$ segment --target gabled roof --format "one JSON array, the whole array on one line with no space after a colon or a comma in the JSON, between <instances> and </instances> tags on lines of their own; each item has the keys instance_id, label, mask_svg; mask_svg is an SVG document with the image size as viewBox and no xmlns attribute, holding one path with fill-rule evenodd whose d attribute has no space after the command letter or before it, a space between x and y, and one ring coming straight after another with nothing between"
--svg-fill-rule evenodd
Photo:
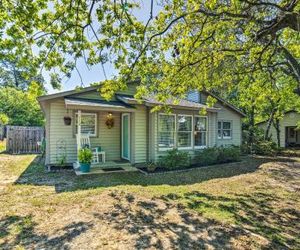
<instances>
[{"instance_id":1,"label":"gabled roof","mask_svg":"<svg viewBox=\"0 0 300 250\"><path fill-rule=\"evenodd\" d=\"M177 107L191 109L197 110L201 109L205 109L211 112L216 112L220 109L216 108L211 108L206 105L199 103L194 102L183 99L168 99L165 104L172 107ZM119 94L115 96L120 100L128 104L140 104L140 101L136 99L132 96L126 95L121 95ZM162 105L164 104L160 102L155 99L155 97L144 97L142 103L148 106Z\"/></svg>"},{"instance_id":2,"label":"gabled roof","mask_svg":"<svg viewBox=\"0 0 300 250\"><path fill-rule=\"evenodd\" d=\"M83 88L66 91L61 92L53 94L45 95L38 97L38 101L41 102L57 98L63 97L67 97L76 94L84 93L99 89L101 85L96 85ZM183 99L176 99L176 101L174 104L174 100L168 100L167 105L174 107L183 107L191 109L199 109L204 108L211 112L215 112L219 110L218 108L213 108L203 104ZM202 92L205 92L215 98L219 101L224 105L236 112L243 117L247 116L243 112L233 105L227 101L211 92L206 90L202 90ZM132 96L128 95L116 94L117 98L121 101L127 104L141 104ZM159 105L163 105L152 97L146 97L143 101L145 105L150 106ZM133 81L130 84L138 82L137 81Z\"/></svg>"},{"instance_id":3,"label":"gabled roof","mask_svg":"<svg viewBox=\"0 0 300 250\"><path fill-rule=\"evenodd\" d=\"M100 85L94 85L96 86L91 86L83 88L77 89L66 91L61 92L53 94L45 95L38 97L38 101L44 101L53 99L61 97L65 97L71 95L82 93L83 93L99 89Z\"/></svg>"},{"instance_id":4,"label":"gabled roof","mask_svg":"<svg viewBox=\"0 0 300 250\"><path fill-rule=\"evenodd\" d=\"M224 99L207 90L202 90L202 92L206 92L209 96L210 95L219 101L225 106L227 106L231 109L236 112L240 115L244 117L246 117L246 114L235 106Z\"/></svg>"}]
</instances>

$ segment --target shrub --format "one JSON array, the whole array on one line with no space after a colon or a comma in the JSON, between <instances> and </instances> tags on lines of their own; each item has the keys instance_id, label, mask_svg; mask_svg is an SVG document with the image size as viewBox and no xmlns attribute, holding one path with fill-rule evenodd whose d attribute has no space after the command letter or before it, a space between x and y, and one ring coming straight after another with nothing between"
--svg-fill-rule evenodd
<instances>
[{"instance_id":1,"label":"shrub","mask_svg":"<svg viewBox=\"0 0 300 250\"><path fill-rule=\"evenodd\" d=\"M221 163L226 163L238 161L240 160L240 148L236 146L229 146L223 147L215 147L203 149L203 150L197 153L194 159L195 163L202 166L207 165L211 165Z\"/></svg>"},{"instance_id":2,"label":"shrub","mask_svg":"<svg viewBox=\"0 0 300 250\"><path fill-rule=\"evenodd\" d=\"M92 151L88 148L83 148L79 150L78 154L78 158L80 163L91 163L93 156L93 155Z\"/></svg>"},{"instance_id":3,"label":"shrub","mask_svg":"<svg viewBox=\"0 0 300 250\"><path fill-rule=\"evenodd\" d=\"M181 167L185 167L190 166L190 158L189 153L184 151L180 151L177 149L172 149L174 150L169 150L166 155L160 157L159 164L161 166L170 169L175 169Z\"/></svg>"},{"instance_id":4,"label":"shrub","mask_svg":"<svg viewBox=\"0 0 300 250\"><path fill-rule=\"evenodd\" d=\"M199 152L198 151L194 159L195 162L200 165L209 165L216 164L218 159L218 149L217 147L214 147L210 148L206 148Z\"/></svg>"},{"instance_id":5,"label":"shrub","mask_svg":"<svg viewBox=\"0 0 300 250\"><path fill-rule=\"evenodd\" d=\"M228 146L226 147L222 147L218 148L218 163L222 163L235 162L240 160L240 156L241 152L240 153L240 148L236 146Z\"/></svg>"},{"instance_id":6,"label":"shrub","mask_svg":"<svg viewBox=\"0 0 300 250\"><path fill-rule=\"evenodd\" d=\"M278 150L277 145L275 142L267 140L262 140L257 142L252 145L252 152L256 154L263 155L274 155L276 154Z\"/></svg>"}]
</instances>

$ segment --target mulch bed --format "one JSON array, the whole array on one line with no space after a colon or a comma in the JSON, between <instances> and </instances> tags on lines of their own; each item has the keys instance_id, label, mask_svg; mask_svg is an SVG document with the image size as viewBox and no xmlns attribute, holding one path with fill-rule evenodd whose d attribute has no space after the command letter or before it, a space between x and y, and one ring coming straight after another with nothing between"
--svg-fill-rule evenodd
<instances>
[{"instance_id":1,"label":"mulch bed","mask_svg":"<svg viewBox=\"0 0 300 250\"><path fill-rule=\"evenodd\" d=\"M144 174L148 175L157 174L171 173L182 172L191 171L189 170L197 169L203 167L209 167L207 166L191 165L192 166L182 168L170 169L168 169L160 167L156 168L155 171L147 171L149 170L145 167L139 168L137 169ZM212 166L214 165L209 165Z\"/></svg>"},{"instance_id":2,"label":"mulch bed","mask_svg":"<svg viewBox=\"0 0 300 250\"><path fill-rule=\"evenodd\" d=\"M220 163L209 165L201 165L193 164L187 167L183 167L174 169L167 169L162 167L158 167L154 170L156 171L148 171L147 167L138 167L137 169L142 173L146 175L160 174L169 173L183 172L190 171L196 169L207 167L212 167L216 165L232 163L238 163L242 161L237 161L235 162Z\"/></svg>"},{"instance_id":3,"label":"mulch bed","mask_svg":"<svg viewBox=\"0 0 300 250\"><path fill-rule=\"evenodd\" d=\"M68 171L73 171L73 166L71 165L60 166L52 165L48 165L47 167L46 165L46 170L49 172L53 172Z\"/></svg>"}]
</instances>

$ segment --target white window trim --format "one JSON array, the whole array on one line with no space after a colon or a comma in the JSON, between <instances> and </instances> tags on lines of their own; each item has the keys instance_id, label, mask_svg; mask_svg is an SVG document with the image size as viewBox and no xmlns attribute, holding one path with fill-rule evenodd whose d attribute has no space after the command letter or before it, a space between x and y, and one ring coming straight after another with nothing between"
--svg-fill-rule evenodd
<instances>
[{"instance_id":1,"label":"white window trim","mask_svg":"<svg viewBox=\"0 0 300 250\"><path fill-rule=\"evenodd\" d=\"M89 133L90 136L92 137L96 137L97 135L97 113L93 113L81 112L81 119L83 115L94 115L95 119L95 133L93 134ZM75 115L75 128L76 128L76 124L78 124L78 112L76 112ZM76 130L75 135L77 135L77 130Z\"/></svg>"},{"instance_id":2,"label":"white window trim","mask_svg":"<svg viewBox=\"0 0 300 250\"><path fill-rule=\"evenodd\" d=\"M158 135L157 135L158 137L160 132L159 129L159 116L161 115L170 116L174 116L174 122L175 120L174 125L175 125L174 129L174 143L175 147L160 147L158 142L157 141L158 151L166 151L171 150L175 148L176 148L177 143L176 130L177 126L176 125L177 125L176 118L176 114L159 113L158 112L157 121L157 131Z\"/></svg>"},{"instance_id":3,"label":"white window trim","mask_svg":"<svg viewBox=\"0 0 300 250\"><path fill-rule=\"evenodd\" d=\"M206 145L200 146L196 146L195 143L194 137L193 135L194 144L193 142L194 148L195 149L202 149L207 148L208 140L208 116L206 116L194 115L194 119L196 117L202 118L206 118ZM193 132L196 132L194 126L193 128ZM199 132L201 131L196 131Z\"/></svg>"},{"instance_id":4,"label":"white window trim","mask_svg":"<svg viewBox=\"0 0 300 250\"><path fill-rule=\"evenodd\" d=\"M218 120L217 123L218 121L217 126L217 136L218 140L232 140L233 134L232 136L233 132L233 125L232 127L233 123L232 120ZM230 130L231 132L231 136L229 137L224 137L223 134L223 122L228 122L232 125L229 126L232 128L228 129L224 129L226 130ZM218 135L218 131L221 130L222 134L222 135L220 138ZM221 124L221 129L218 128L218 124L220 121L222 125Z\"/></svg>"},{"instance_id":5,"label":"white window trim","mask_svg":"<svg viewBox=\"0 0 300 250\"><path fill-rule=\"evenodd\" d=\"M176 125L175 127L177 127L176 135L178 138L178 131L179 133L178 129L179 125L178 127L177 124L179 119L177 118L180 116L191 117L191 124L192 122L191 127L192 125L191 130L191 146L185 147L177 147L178 149L179 150L189 150L193 149L194 142L193 138L194 126L193 115L183 114L177 114ZM181 131L181 132L185 132L186 131ZM176 142L176 147L177 145L177 144ZM177 139L176 141L177 142Z\"/></svg>"}]
</instances>

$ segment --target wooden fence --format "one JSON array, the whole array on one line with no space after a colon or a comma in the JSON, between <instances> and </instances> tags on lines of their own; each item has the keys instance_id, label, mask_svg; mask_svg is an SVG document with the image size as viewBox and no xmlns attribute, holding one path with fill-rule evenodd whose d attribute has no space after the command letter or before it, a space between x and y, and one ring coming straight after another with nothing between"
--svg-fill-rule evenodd
<instances>
[{"instance_id":1,"label":"wooden fence","mask_svg":"<svg viewBox=\"0 0 300 250\"><path fill-rule=\"evenodd\" d=\"M13 126L7 126L6 135L6 150L8 153L15 154L20 154L41 153L41 146L42 142L44 139L44 135L45 133L44 128L40 127L35 127Z\"/></svg>"}]
</instances>

